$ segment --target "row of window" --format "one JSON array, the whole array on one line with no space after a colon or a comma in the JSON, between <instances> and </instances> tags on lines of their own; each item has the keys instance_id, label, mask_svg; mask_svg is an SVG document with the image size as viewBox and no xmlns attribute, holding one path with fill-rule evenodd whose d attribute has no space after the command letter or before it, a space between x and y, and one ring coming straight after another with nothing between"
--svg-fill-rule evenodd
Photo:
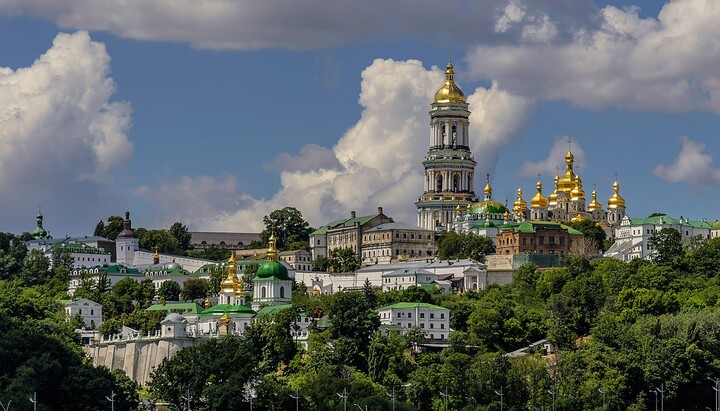
<instances>
[{"instance_id":1,"label":"row of window","mask_svg":"<svg viewBox=\"0 0 720 411\"><path fill-rule=\"evenodd\" d=\"M402 312L398 312L397 314L397 318L412 318L412 312L408 312L404 313ZM422 319L426 317L424 312L420 312L418 317ZM435 318L435 313L431 312L430 311L429 316L430 320ZM383 318L387 318L389 317L389 313L385 312L383 314ZM444 313L440 313L439 319L443 319L445 318Z\"/></svg>"}]
</instances>

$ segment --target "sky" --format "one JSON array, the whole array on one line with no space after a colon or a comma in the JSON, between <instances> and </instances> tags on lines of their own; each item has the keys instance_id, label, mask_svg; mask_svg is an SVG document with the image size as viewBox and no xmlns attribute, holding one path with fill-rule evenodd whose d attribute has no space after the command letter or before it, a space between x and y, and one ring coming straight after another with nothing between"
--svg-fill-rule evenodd
<instances>
[{"instance_id":1,"label":"sky","mask_svg":"<svg viewBox=\"0 0 720 411\"><path fill-rule=\"evenodd\" d=\"M164 228L177 220L198 231L261 231L262 217L279 208L294 205L314 227L355 212L372 215L379 205L396 220L416 224L415 200L422 192L422 161L429 145L429 111L434 93L442 84L444 67L451 55L458 83L470 104L471 149L477 161L475 193L481 193L485 174L490 172L495 200L514 202L518 186L531 198L539 173L547 195L552 189L552 179L570 143L589 200L593 185L604 205L612 193L612 183L617 177L631 217L663 212L676 217L720 219L720 138L720 2L716 0L632 1L546 0L425 1L364 2L205 0L105 0L0 0L0 232L32 231L39 208L45 217L45 228L54 236L91 234L97 222L130 209L135 227Z\"/></svg>"}]
</instances>

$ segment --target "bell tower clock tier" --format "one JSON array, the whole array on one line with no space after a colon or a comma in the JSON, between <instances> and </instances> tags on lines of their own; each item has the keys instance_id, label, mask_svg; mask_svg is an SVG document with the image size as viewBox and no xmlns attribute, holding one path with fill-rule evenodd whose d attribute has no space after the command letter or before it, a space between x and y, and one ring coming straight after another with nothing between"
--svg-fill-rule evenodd
<instances>
[{"instance_id":1,"label":"bell tower clock tier","mask_svg":"<svg viewBox=\"0 0 720 411\"><path fill-rule=\"evenodd\" d=\"M418 226L429 230L444 231L455 216L455 210L458 205L464 209L470 204L478 201L474 188L474 172L476 164L469 147L469 117L470 113L464 94L454 81L453 66L449 61L445 71L446 81L436 93L430 111L430 138L429 149L423 163L425 176L423 193L415 204L417 208L418 218Z\"/></svg>"}]
</instances>

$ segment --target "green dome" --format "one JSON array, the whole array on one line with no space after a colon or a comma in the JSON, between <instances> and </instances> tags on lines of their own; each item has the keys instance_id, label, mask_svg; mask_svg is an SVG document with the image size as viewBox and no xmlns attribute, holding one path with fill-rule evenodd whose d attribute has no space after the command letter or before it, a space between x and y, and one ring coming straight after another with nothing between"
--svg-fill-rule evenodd
<instances>
[{"instance_id":1,"label":"green dome","mask_svg":"<svg viewBox=\"0 0 720 411\"><path fill-rule=\"evenodd\" d=\"M482 227L488 228L495 227L495 225L492 221L488 220L486 220L482 225Z\"/></svg>"},{"instance_id":2,"label":"green dome","mask_svg":"<svg viewBox=\"0 0 720 411\"><path fill-rule=\"evenodd\" d=\"M475 214L503 214L508 211L506 207L501 203L496 201L490 200L486 200L481 202L476 203L471 205L471 212Z\"/></svg>"},{"instance_id":3,"label":"green dome","mask_svg":"<svg viewBox=\"0 0 720 411\"><path fill-rule=\"evenodd\" d=\"M290 280L287 269L282 263L275 261L267 261L262 264L258 269L255 276L255 280L270 280L274 279L279 280Z\"/></svg>"}]
</instances>

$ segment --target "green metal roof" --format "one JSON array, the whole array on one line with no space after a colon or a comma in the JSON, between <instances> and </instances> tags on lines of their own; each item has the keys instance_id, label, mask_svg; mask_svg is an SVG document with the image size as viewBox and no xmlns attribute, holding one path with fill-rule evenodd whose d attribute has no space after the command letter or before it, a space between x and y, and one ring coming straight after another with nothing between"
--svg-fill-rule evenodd
<instances>
[{"instance_id":1,"label":"green metal roof","mask_svg":"<svg viewBox=\"0 0 720 411\"><path fill-rule=\"evenodd\" d=\"M83 244L77 243L71 243L59 242L53 244L51 248L53 251L59 249L66 250L72 253L99 254L109 255L111 254L104 250L94 247Z\"/></svg>"},{"instance_id":2,"label":"green metal roof","mask_svg":"<svg viewBox=\"0 0 720 411\"><path fill-rule=\"evenodd\" d=\"M274 313L285 309L289 309L293 307L292 304L278 304L280 305L276 305L266 306L262 308L257 312L257 316L260 317L266 315L270 315Z\"/></svg>"},{"instance_id":3,"label":"green metal roof","mask_svg":"<svg viewBox=\"0 0 720 411\"><path fill-rule=\"evenodd\" d=\"M243 305L221 304L220 305L216 305L205 310L200 313L202 316L222 314L249 314L254 315L257 313L249 307Z\"/></svg>"},{"instance_id":4,"label":"green metal roof","mask_svg":"<svg viewBox=\"0 0 720 411\"><path fill-rule=\"evenodd\" d=\"M553 222L539 221L523 221L512 227L511 228L514 232L518 232L522 233L531 234L536 232L536 227L542 227L551 229L564 230L570 234L577 235L582 235L582 232L571 227L563 224Z\"/></svg>"},{"instance_id":5,"label":"green metal roof","mask_svg":"<svg viewBox=\"0 0 720 411\"><path fill-rule=\"evenodd\" d=\"M506 206L499 202L492 200L485 200L480 202L472 204L471 207L471 212L476 214L480 213L487 214L504 214L507 210Z\"/></svg>"},{"instance_id":6,"label":"green metal roof","mask_svg":"<svg viewBox=\"0 0 720 411\"><path fill-rule=\"evenodd\" d=\"M390 305L377 309L377 311L387 310L392 309L405 309L424 308L430 310L449 310L446 308L426 303L399 302L394 304Z\"/></svg>"},{"instance_id":7,"label":"green metal roof","mask_svg":"<svg viewBox=\"0 0 720 411\"><path fill-rule=\"evenodd\" d=\"M147 308L146 307L146 311L165 311L169 312L190 313L197 314L203 311L203 307L202 307L196 303L178 302L170 301L163 304L155 304Z\"/></svg>"}]
</instances>

